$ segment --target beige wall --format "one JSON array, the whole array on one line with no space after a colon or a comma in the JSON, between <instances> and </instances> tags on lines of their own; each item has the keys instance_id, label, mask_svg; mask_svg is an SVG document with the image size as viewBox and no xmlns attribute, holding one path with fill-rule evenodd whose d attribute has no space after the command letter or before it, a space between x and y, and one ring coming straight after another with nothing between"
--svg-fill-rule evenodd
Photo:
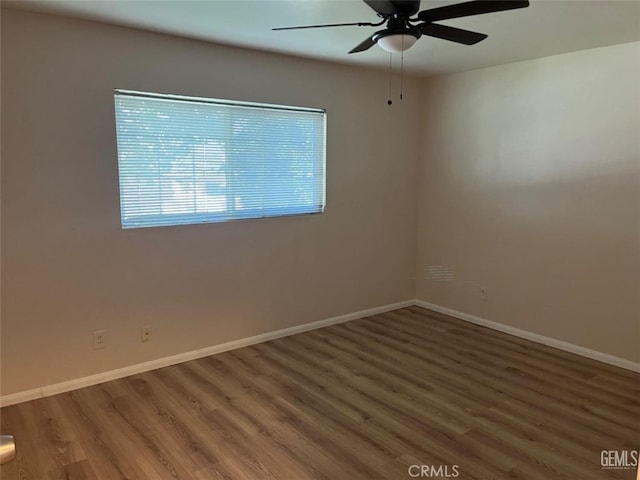
<instances>
[{"instance_id":1,"label":"beige wall","mask_svg":"<svg viewBox=\"0 0 640 480\"><path fill-rule=\"evenodd\" d=\"M578 52L437 78L427 82L425 92L424 157L422 162L418 228L417 296L422 300L637 362L640 356L640 46L639 42ZM444 264L455 272L455 281L425 280L424 267ZM478 286L488 286L488 302L481 301Z\"/></svg>"},{"instance_id":2,"label":"beige wall","mask_svg":"<svg viewBox=\"0 0 640 480\"><path fill-rule=\"evenodd\" d=\"M413 298L420 104L418 79L406 78L405 103L387 107L387 75L381 72L250 51L94 23L2 9L2 395L9 394L312 321ZM327 108L328 113L327 214L181 227L121 230L119 223L118 184L112 91L120 88ZM107 329L107 349L93 351L91 331ZM142 345L138 328L147 324L153 326L153 340Z\"/></svg>"}]
</instances>

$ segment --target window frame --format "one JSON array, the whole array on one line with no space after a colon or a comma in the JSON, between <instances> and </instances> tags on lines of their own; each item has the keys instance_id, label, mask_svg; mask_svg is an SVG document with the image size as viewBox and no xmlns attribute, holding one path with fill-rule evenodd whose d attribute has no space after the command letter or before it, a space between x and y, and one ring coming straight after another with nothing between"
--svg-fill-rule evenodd
<instances>
[{"instance_id":1,"label":"window frame","mask_svg":"<svg viewBox=\"0 0 640 480\"><path fill-rule=\"evenodd\" d=\"M304 107L222 99L171 94L146 92L124 89L114 89L114 112L117 146L120 213L122 229L165 227L211 223L217 223L254 219L323 214L326 208L327 130L327 111L322 108ZM214 105L255 109L300 112L321 115L321 133L319 137L321 144L315 143L321 152L320 162L313 161L314 180L321 175L320 181L311 192L316 201L312 202L309 211L291 212L297 208L305 210L303 204L278 207L262 207L250 209L237 209L234 205L237 200L225 193L226 202L231 202L231 211L228 205L223 212L163 213L152 213L144 215L126 216L123 204L125 196L123 179L118 117L119 112L118 103L118 96L123 96L161 100L170 100L188 103ZM230 138L225 135L223 142L228 142ZM161 202L163 195L159 193L158 198Z\"/></svg>"}]
</instances>

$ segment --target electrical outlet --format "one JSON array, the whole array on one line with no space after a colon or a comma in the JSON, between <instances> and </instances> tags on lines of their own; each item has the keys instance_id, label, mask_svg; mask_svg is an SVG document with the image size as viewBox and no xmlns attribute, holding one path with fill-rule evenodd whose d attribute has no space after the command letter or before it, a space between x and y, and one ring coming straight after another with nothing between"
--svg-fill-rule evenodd
<instances>
[{"instance_id":1,"label":"electrical outlet","mask_svg":"<svg viewBox=\"0 0 640 480\"><path fill-rule=\"evenodd\" d=\"M104 349L106 345L106 330L102 330L98 331L94 331L93 334L93 343L94 349Z\"/></svg>"},{"instance_id":2,"label":"electrical outlet","mask_svg":"<svg viewBox=\"0 0 640 480\"><path fill-rule=\"evenodd\" d=\"M150 326L145 326L141 327L141 342L147 342L151 340L151 335L152 331Z\"/></svg>"},{"instance_id":3,"label":"electrical outlet","mask_svg":"<svg viewBox=\"0 0 640 480\"><path fill-rule=\"evenodd\" d=\"M486 302L487 300L488 302L488 287L484 286L480 286L479 288L480 296L481 300Z\"/></svg>"}]
</instances>

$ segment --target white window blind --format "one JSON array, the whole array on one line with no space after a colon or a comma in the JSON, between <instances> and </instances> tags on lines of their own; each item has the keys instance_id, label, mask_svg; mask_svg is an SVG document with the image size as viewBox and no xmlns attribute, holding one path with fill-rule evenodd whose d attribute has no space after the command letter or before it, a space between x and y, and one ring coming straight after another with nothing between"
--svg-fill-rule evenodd
<instances>
[{"instance_id":1,"label":"white window blind","mask_svg":"<svg viewBox=\"0 0 640 480\"><path fill-rule=\"evenodd\" d=\"M323 110L247 103L120 90L115 90L115 103L120 189L121 219L123 228L130 228L215 222L240 219L315 213L323 212L325 204L325 160L326 114Z\"/></svg>"}]
</instances>

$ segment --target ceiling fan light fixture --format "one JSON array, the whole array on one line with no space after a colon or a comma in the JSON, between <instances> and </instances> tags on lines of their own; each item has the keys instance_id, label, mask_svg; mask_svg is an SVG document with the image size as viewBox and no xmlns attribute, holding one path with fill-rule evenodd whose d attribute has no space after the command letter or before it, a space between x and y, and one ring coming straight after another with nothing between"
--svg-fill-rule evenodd
<instances>
[{"instance_id":1,"label":"ceiling fan light fixture","mask_svg":"<svg viewBox=\"0 0 640 480\"><path fill-rule=\"evenodd\" d=\"M384 50L391 53L397 53L408 49L415 44L418 38L411 34L391 34L380 37L375 42Z\"/></svg>"}]
</instances>

